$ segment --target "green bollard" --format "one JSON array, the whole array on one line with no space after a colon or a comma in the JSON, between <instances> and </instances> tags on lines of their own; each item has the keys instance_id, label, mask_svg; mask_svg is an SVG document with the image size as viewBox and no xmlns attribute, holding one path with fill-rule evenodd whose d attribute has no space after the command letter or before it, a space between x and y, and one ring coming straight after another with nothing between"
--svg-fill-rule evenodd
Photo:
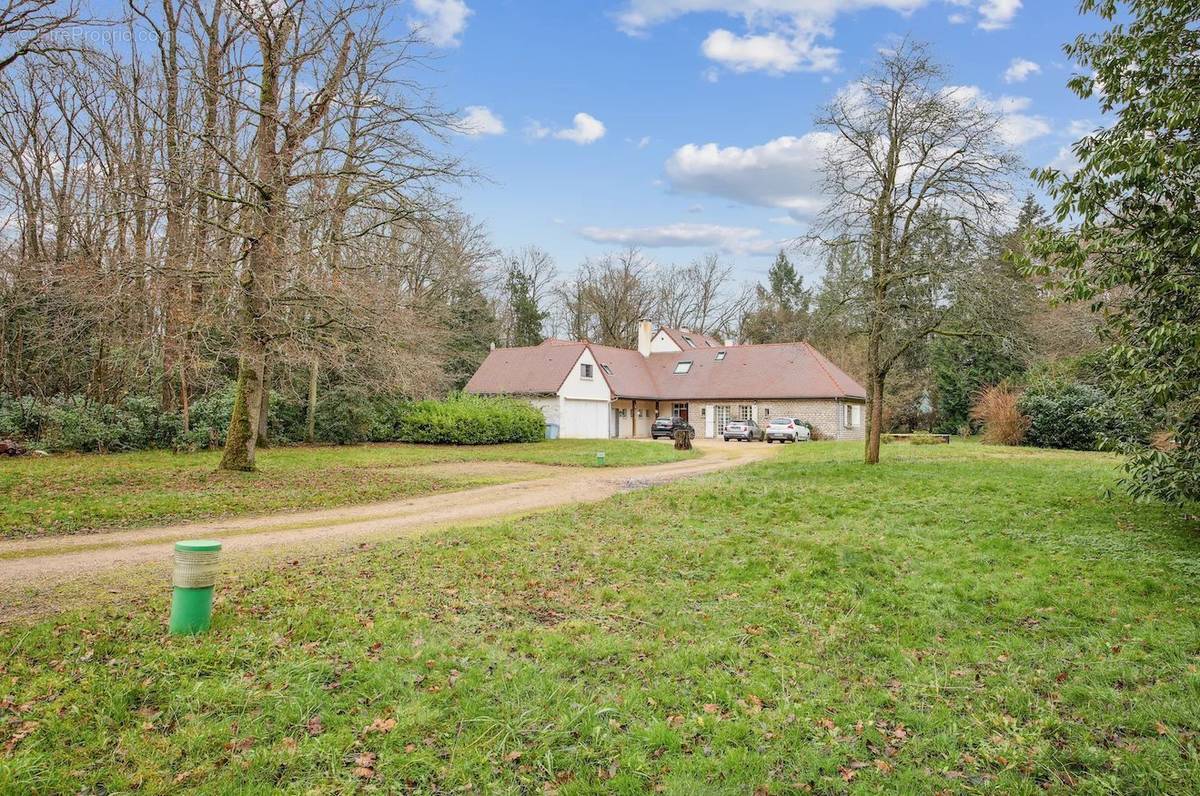
<instances>
[{"instance_id":1,"label":"green bollard","mask_svg":"<svg viewBox=\"0 0 1200 796\"><path fill-rule=\"evenodd\" d=\"M603 467L605 464L605 452L601 451L596 453L596 460L597 466Z\"/></svg>"},{"instance_id":2,"label":"green bollard","mask_svg":"<svg viewBox=\"0 0 1200 796\"><path fill-rule=\"evenodd\" d=\"M182 635L202 633L210 627L214 586L219 563L220 542L208 540L188 540L175 543L175 548L173 581L174 587L169 627L171 635Z\"/></svg>"}]
</instances>

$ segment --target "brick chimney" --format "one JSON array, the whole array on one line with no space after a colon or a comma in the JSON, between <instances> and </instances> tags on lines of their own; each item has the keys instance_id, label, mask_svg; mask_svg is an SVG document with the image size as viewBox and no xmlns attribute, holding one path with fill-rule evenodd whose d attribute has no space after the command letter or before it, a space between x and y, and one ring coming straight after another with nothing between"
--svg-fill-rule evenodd
<instances>
[{"instance_id":1,"label":"brick chimney","mask_svg":"<svg viewBox=\"0 0 1200 796\"><path fill-rule=\"evenodd\" d=\"M640 320L638 327L638 351L644 357L650 356L650 347L653 336L653 328L650 320Z\"/></svg>"}]
</instances>

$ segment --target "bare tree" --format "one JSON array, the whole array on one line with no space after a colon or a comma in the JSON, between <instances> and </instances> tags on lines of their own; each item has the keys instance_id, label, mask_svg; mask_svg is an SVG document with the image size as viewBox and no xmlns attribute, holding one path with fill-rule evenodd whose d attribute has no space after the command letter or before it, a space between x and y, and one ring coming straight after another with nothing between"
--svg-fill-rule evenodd
<instances>
[{"instance_id":1,"label":"bare tree","mask_svg":"<svg viewBox=\"0 0 1200 796\"><path fill-rule=\"evenodd\" d=\"M722 260L720 254L713 252L704 255L685 266L662 269L657 278L658 307L655 316L665 326L684 327L721 337L736 337L741 320L751 303L753 292L750 287L733 285L733 267Z\"/></svg>"},{"instance_id":2,"label":"bare tree","mask_svg":"<svg viewBox=\"0 0 1200 796\"><path fill-rule=\"evenodd\" d=\"M69 49L59 36L65 29L79 21L79 5L73 0L0 0L0 73L20 60L32 56L63 52Z\"/></svg>"},{"instance_id":3,"label":"bare tree","mask_svg":"<svg viewBox=\"0 0 1200 796\"><path fill-rule=\"evenodd\" d=\"M816 123L834 135L824 161L824 183L831 200L823 214L818 237L827 243L849 248L861 256L862 279L847 287L853 300L861 304L866 337L868 415L865 462L878 463L885 380L893 366L912 346L934 333L948 333L947 296L964 261L953 248L931 257L929 248L938 249L948 231L967 239L986 233L1006 208L1012 192L1008 181L1020 162L1001 138L999 116L954 87L945 85L945 73L921 43L906 42L883 55L873 70L841 92L819 116Z\"/></svg>"}]
</instances>

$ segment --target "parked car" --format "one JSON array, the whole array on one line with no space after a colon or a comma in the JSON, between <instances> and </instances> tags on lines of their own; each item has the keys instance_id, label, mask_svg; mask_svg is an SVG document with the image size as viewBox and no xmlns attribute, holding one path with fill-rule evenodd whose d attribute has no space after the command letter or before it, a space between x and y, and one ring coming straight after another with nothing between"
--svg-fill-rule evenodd
<instances>
[{"instance_id":1,"label":"parked car","mask_svg":"<svg viewBox=\"0 0 1200 796\"><path fill-rule=\"evenodd\" d=\"M799 418L785 417L774 417L769 423L766 429L766 441L770 443L775 441L784 442L810 441L811 437L809 425Z\"/></svg>"},{"instance_id":2,"label":"parked car","mask_svg":"<svg viewBox=\"0 0 1200 796\"><path fill-rule=\"evenodd\" d=\"M764 430L753 420L741 420L737 421L733 421L727 424L723 433L723 437L726 442L732 439L742 441L760 441L764 439Z\"/></svg>"},{"instance_id":3,"label":"parked car","mask_svg":"<svg viewBox=\"0 0 1200 796\"><path fill-rule=\"evenodd\" d=\"M653 439L664 438L673 438L676 430L681 429L687 430L688 439L694 439L696 434L695 429L686 421L679 417L673 416L657 418L653 423L651 435Z\"/></svg>"}]
</instances>

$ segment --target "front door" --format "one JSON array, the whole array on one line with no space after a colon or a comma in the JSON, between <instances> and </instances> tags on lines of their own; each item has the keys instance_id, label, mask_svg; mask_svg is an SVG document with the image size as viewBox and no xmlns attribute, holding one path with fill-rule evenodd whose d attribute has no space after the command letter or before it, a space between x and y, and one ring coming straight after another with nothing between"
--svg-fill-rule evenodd
<instances>
[{"instance_id":1,"label":"front door","mask_svg":"<svg viewBox=\"0 0 1200 796\"><path fill-rule=\"evenodd\" d=\"M714 414L715 436L721 436L731 419L731 409L729 405L716 405L714 408Z\"/></svg>"}]
</instances>

